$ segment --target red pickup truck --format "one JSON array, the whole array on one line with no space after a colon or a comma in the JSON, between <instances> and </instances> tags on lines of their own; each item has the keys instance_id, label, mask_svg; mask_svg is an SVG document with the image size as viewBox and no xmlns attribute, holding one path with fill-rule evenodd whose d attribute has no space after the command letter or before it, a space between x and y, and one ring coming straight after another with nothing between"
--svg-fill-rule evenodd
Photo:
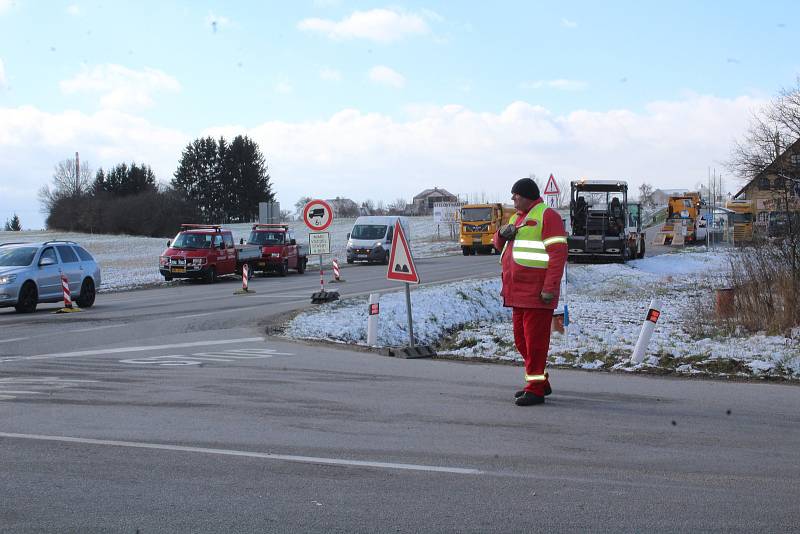
<instances>
[{"instance_id":1,"label":"red pickup truck","mask_svg":"<svg viewBox=\"0 0 800 534\"><path fill-rule=\"evenodd\" d=\"M159 270L167 282L175 278L199 278L213 283L217 277L241 272L242 266L246 263L252 268L261 255L259 247L234 244L231 231L217 225L183 224L180 231L173 240L167 242L167 249L161 254Z\"/></svg>"},{"instance_id":2,"label":"red pickup truck","mask_svg":"<svg viewBox=\"0 0 800 534\"><path fill-rule=\"evenodd\" d=\"M301 245L297 244L293 230L286 224L257 224L253 226L247 242L248 245L257 245L261 252L260 259L250 265L256 270L260 270L264 272L275 272L285 277L289 269L294 269L300 274L304 274L308 258Z\"/></svg>"}]
</instances>

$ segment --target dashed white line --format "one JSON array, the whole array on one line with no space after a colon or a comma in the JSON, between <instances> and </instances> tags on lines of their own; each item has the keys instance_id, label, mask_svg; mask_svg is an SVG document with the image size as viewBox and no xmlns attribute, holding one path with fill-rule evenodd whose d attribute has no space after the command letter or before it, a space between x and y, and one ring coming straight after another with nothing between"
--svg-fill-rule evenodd
<instances>
[{"instance_id":1,"label":"dashed white line","mask_svg":"<svg viewBox=\"0 0 800 534\"><path fill-rule=\"evenodd\" d=\"M0 432L0 437L8 438L85 444L171 451L222 455L265 459L292 462L342 466L433 472L456 474L478 475L485 474L478 469L398 463L355 460L265 453L237 450L182 446L154 443L137 442L58 436L23 434Z\"/></svg>"},{"instance_id":2,"label":"dashed white line","mask_svg":"<svg viewBox=\"0 0 800 534\"><path fill-rule=\"evenodd\" d=\"M240 343L259 342L265 339L261 337L253 337L251 338L245 338L221 340L212 340L161 345L139 346L115 348L98 349L65 353L57 353L28 356L23 356L0 358L0 362L62 358L73 357L138 352L178 348L194 347Z\"/></svg>"}]
</instances>

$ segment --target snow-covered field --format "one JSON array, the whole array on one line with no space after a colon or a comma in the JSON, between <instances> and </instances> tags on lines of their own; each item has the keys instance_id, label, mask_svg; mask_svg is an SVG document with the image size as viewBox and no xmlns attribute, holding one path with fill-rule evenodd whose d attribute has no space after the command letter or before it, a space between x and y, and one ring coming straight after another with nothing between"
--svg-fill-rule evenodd
<instances>
[{"instance_id":1,"label":"snow-covered field","mask_svg":"<svg viewBox=\"0 0 800 534\"><path fill-rule=\"evenodd\" d=\"M103 292L162 284L166 284L158 270L158 257L165 250L167 239L127 236L39 231L0 232L0 243L14 241L72 240L79 243L91 252L102 268L102 284L99 290ZM415 257L426 257L454 252L460 250L456 241L450 238L449 227L442 225L440 229L429 217L409 217L411 228L409 242ZM332 254L323 258L323 265L330 265L331 258L337 258L342 265L345 261L346 236L351 230L355 219L336 219L327 230L331 235ZM237 243L242 238L247 240L252 224L222 225L231 230ZM298 242L307 245L309 231L303 222L291 222L291 226L295 232ZM319 261L317 256L309 260L309 269L315 269Z\"/></svg>"},{"instance_id":2,"label":"snow-covered field","mask_svg":"<svg viewBox=\"0 0 800 534\"><path fill-rule=\"evenodd\" d=\"M568 335L553 333L549 361L554 365L577 368L741 377L766 377L800 380L800 340L762 334L738 337L722 335L713 318L714 289L720 286L729 261L727 252L701 249L657 256L630 262L626 265L569 265L567 295L570 320ZM509 310L503 307L499 297L500 283L497 279L469 281L412 289L412 303L415 339L418 343L434 345L439 355L492 360L522 361L513 346ZM287 324L284 335L294 338L314 339L365 345L366 339L367 306L365 297L332 303L298 315ZM404 293L400 291L381 296L378 342L379 346L402 346L408 342ZM629 361L652 296L658 296L662 302L662 310L644 362L635 366Z\"/></svg>"}]
</instances>

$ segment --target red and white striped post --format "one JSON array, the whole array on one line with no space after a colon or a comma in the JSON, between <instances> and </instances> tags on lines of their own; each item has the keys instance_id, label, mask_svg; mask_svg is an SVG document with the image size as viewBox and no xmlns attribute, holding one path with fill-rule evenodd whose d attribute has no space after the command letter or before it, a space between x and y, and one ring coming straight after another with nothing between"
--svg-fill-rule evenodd
<instances>
[{"instance_id":1,"label":"red and white striped post","mask_svg":"<svg viewBox=\"0 0 800 534\"><path fill-rule=\"evenodd\" d=\"M242 290L245 292L249 291L248 290L249 266L249 265L245 263L242 267Z\"/></svg>"},{"instance_id":2,"label":"red and white striped post","mask_svg":"<svg viewBox=\"0 0 800 534\"><path fill-rule=\"evenodd\" d=\"M332 266L334 277L332 281L333 282L341 282L345 281L341 278L340 274L340 270L338 262L338 259L334 258L332 260Z\"/></svg>"},{"instance_id":3,"label":"red and white striped post","mask_svg":"<svg viewBox=\"0 0 800 534\"><path fill-rule=\"evenodd\" d=\"M63 293L64 304L64 308L68 309L72 309L73 307L69 285L68 279L66 275L62 273L61 278L62 287Z\"/></svg>"}]
</instances>

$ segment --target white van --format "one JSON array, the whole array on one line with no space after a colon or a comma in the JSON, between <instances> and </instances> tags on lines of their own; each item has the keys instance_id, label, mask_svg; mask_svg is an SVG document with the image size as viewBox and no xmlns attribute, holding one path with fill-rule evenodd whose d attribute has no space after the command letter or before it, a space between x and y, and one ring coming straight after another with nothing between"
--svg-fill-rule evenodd
<instances>
[{"instance_id":1,"label":"white van","mask_svg":"<svg viewBox=\"0 0 800 534\"><path fill-rule=\"evenodd\" d=\"M351 264L357 261L373 262L388 264L395 224L399 220L406 238L410 241L410 225L407 217L397 216L360 216L356 220L352 229L348 234L347 251L347 263Z\"/></svg>"}]
</instances>

